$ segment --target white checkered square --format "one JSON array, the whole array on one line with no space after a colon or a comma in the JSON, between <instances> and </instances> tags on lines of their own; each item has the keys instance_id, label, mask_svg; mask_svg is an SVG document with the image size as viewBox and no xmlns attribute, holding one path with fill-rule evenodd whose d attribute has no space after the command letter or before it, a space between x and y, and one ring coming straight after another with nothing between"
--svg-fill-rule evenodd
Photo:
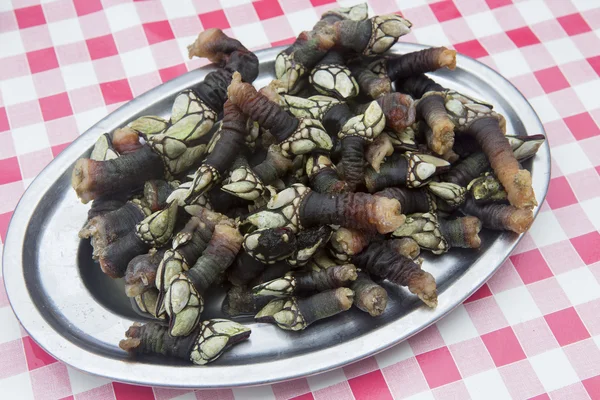
<instances>
[{"instance_id":1,"label":"white checkered square","mask_svg":"<svg viewBox=\"0 0 600 400\"><path fill-rule=\"evenodd\" d=\"M464 306L460 304L450 315L439 321L436 325L446 345L450 345L474 338L478 336L478 332Z\"/></svg>"},{"instance_id":2,"label":"white checkered square","mask_svg":"<svg viewBox=\"0 0 600 400\"><path fill-rule=\"evenodd\" d=\"M478 14L469 15L464 18L468 25L471 29L475 35L475 37L483 37L492 35L503 32L502 27L498 23L494 16L491 12L476 13Z\"/></svg>"},{"instance_id":3,"label":"white checkered square","mask_svg":"<svg viewBox=\"0 0 600 400\"><path fill-rule=\"evenodd\" d=\"M519 49L514 49L512 50L493 55L492 54L492 58L496 64L500 73L509 78L522 75L525 71L529 71L529 67L525 59Z\"/></svg>"},{"instance_id":4,"label":"white checkered square","mask_svg":"<svg viewBox=\"0 0 600 400\"><path fill-rule=\"evenodd\" d=\"M600 285L588 267L585 266L556 276L558 282L566 294L571 304L576 305L582 304L600 298Z\"/></svg>"},{"instance_id":5,"label":"white checkered square","mask_svg":"<svg viewBox=\"0 0 600 400\"><path fill-rule=\"evenodd\" d=\"M380 368L384 368L410 358L414 356L414 353L408 342L409 341L404 341L385 351L376 355L375 357Z\"/></svg>"},{"instance_id":6,"label":"white checkered square","mask_svg":"<svg viewBox=\"0 0 600 400\"><path fill-rule=\"evenodd\" d=\"M99 107L87 111L76 114L75 117L77 124L79 132L82 133L88 129L102 119L107 116L107 111L106 107Z\"/></svg>"},{"instance_id":7,"label":"white checkered square","mask_svg":"<svg viewBox=\"0 0 600 400\"><path fill-rule=\"evenodd\" d=\"M35 100L37 96L33 80L31 75L27 75L21 77L8 79L4 80L0 80L0 92L4 101L4 105L12 105L28 101Z\"/></svg>"},{"instance_id":8,"label":"white checkered square","mask_svg":"<svg viewBox=\"0 0 600 400\"><path fill-rule=\"evenodd\" d=\"M24 53L25 49L22 41L20 31L12 31L10 32L0 33L0 58L12 56Z\"/></svg>"},{"instance_id":9,"label":"white checkered square","mask_svg":"<svg viewBox=\"0 0 600 400\"><path fill-rule=\"evenodd\" d=\"M555 61L559 65L583 59L584 57L573 41L569 37L565 37L560 39L546 42L544 44Z\"/></svg>"},{"instance_id":10,"label":"white checkered square","mask_svg":"<svg viewBox=\"0 0 600 400\"><path fill-rule=\"evenodd\" d=\"M127 76L130 77L136 76L156 71L157 67L152 53L150 47L144 47L139 49L124 53L121 53L121 60Z\"/></svg>"},{"instance_id":11,"label":"white checkered square","mask_svg":"<svg viewBox=\"0 0 600 400\"><path fill-rule=\"evenodd\" d=\"M450 41L443 30L441 25L436 24L420 28L416 27L412 28L412 32L419 43L425 43L432 46L440 46L449 45Z\"/></svg>"},{"instance_id":12,"label":"white checkered square","mask_svg":"<svg viewBox=\"0 0 600 400\"><path fill-rule=\"evenodd\" d=\"M76 394L88 391L95 388L102 386L111 382L110 380L105 378L81 372L73 368L67 366L67 370L71 384L73 394Z\"/></svg>"},{"instance_id":13,"label":"white checkered square","mask_svg":"<svg viewBox=\"0 0 600 400\"><path fill-rule=\"evenodd\" d=\"M600 198L595 198L579 203L584 210L588 218L594 226L596 230L600 230Z\"/></svg>"},{"instance_id":14,"label":"white checkered square","mask_svg":"<svg viewBox=\"0 0 600 400\"><path fill-rule=\"evenodd\" d=\"M0 321L1 326L0 333L0 343L4 343L21 338L22 336L20 325L13 312L11 307L8 306L0 308Z\"/></svg>"},{"instance_id":15,"label":"white checkered square","mask_svg":"<svg viewBox=\"0 0 600 400\"><path fill-rule=\"evenodd\" d=\"M126 29L131 27L140 25L141 23L135 7L135 3L126 3L106 8L104 12L105 12L111 31L114 32Z\"/></svg>"},{"instance_id":16,"label":"white checkered square","mask_svg":"<svg viewBox=\"0 0 600 400\"><path fill-rule=\"evenodd\" d=\"M534 356L529 359L533 368L545 389L548 392L552 391L571 384L577 382L578 378L574 370L563 351L562 348L557 348L538 355Z\"/></svg>"},{"instance_id":17,"label":"white checkered square","mask_svg":"<svg viewBox=\"0 0 600 400\"><path fill-rule=\"evenodd\" d=\"M96 84L98 84L98 80L95 71L91 62L85 62L81 63L73 64L60 67L67 91Z\"/></svg>"},{"instance_id":18,"label":"white checkered square","mask_svg":"<svg viewBox=\"0 0 600 400\"><path fill-rule=\"evenodd\" d=\"M563 241L568 239L554 214L550 211L540 212L529 231L536 245L540 247Z\"/></svg>"},{"instance_id":19,"label":"white checkered square","mask_svg":"<svg viewBox=\"0 0 600 400\"><path fill-rule=\"evenodd\" d=\"M47 24L53 44L57 46L83 41L84 37L79 21L73 18L74 19L67 19Z\"/></svg>"},{"instance_id":20,"label":"white checkered square","mask_svg":"<svg viewBox=\"0 0 600 400\"><path fill-rule=\"evenodd\" d=\"M50 147L50 145L46 131L45 125L42 123L38 123L11 130L12 136L17 154L24 154L48 148Z\"/></svg>"},{"instance_id":21,"label":"white checkered square","mask_svg":"<svg viewBox=\"0 0 600 400\"><path fill-rule=\"evenodd\" d=\"M237 27L233 27L232 29L236 37L243 42L246 47L250 49L258 47L263 46L263 47L269 44L269 40L266 35L263 27L260 22L253 23L244 25Z\"/></svg>"},{"instance_id":22,"label":"white checkered square","mask_svg":"<svg viewBox=\"0 0 600 400\"><path fill-rule=\"evenodd\" d=\"M567 175L592 168L594 167L582 149L578 141L564 145L555 147L552 150L552 157L557 163L564 175Z\"/></svg>"},{"instance_id":23,"label":"white checkered square","mask_svg":"<svg viewBox=\"0 0 600 400\"><path fill-rule=\"evenodd\" d=\"M464 381L470 395L473 400L501 400L510 398L510 395L497 369L493 369L467 378Z\"/></svg>"},{"instance_id":24,"label":"white checkered square","mask_svg":"<svg viewBox=\"0 0 600 400\"><path fill-rule=\"evenodd\" d=\"M29 373L25 372L5 379L0 379L0 393L2 394L2 398L7 399L30 400L34 400L34 397Z\"/></svg>"},{"instance_id":25,"label":"white checkered square","mask_svg":"<svg viewBox=\"0 0 600 400\"><path fill-rule=\"evenodd\" d=\"M554 18L552 13L543 0L531 0L527 1L517 2L515 5L526 22L531 25L544 21L549 20Z\"/></svg>"},{"instance_id":26,"label":"white checkered square","mask_svg":"<svg viewBox=\"0 0 600 400\"><path fill-rule=\"evenodd\" d=\"M543 123L554 121L560 118L560 114L556 109L547 96L543 95L528 100L532 106Z\"/></svg>"},{"instance_id":27,"label":"white checkered square","mask_svg":"<svg viewBox=\"0 0 600 400\"><path fill-rule=\"evenodd\" d=\"M285 14L296 37L303 31L308 30L318 21L319 17L313 8L303 10Z\"/></svg>"},{"instance_id":28,"label":"white checkered square","mask_svg":"<svg viewBox=\"0 0 600 400\"><path fill-rule=\"evenodd\" d=\"M182 17L185 17L196 14L196 10L191 0L180 0L176 1L166 0L162 0L162 5L165 12L168 18L171 19Z\"/></svg>"},{"instance_id":29,"label":"white checkered square","mask_svg":"<svg viewBox=\"0 0 600 400\"><path fill-rule=\"evenodd\" d=\"M531 295L525 286L521 286L516 288L504 291L494 296L498 304L509 323L509 324L513 325L534 319L543 315L535 303Z\"/></svg>"}]
</instances>

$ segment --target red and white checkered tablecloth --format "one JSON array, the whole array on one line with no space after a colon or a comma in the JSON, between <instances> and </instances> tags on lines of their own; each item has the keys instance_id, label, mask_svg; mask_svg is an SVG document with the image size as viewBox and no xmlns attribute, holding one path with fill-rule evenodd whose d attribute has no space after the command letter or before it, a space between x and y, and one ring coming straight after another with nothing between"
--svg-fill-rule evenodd
<instances>
[{"instance_id":1,"label":"red and white checkered tablecloth","mask_svg":"<svg viewBox=\"0 0 600 400\"><path fill-rule=\"evenodd\" d=\"M432 0L370 0L371 13L401 12L414 23L413 32L401 40L450 46L489 65L511 80L527 97L543 121L552 149L552 177L548 197L538 218L512 256L486 285L443 321L394 348L356 364L321 375L270 386L242 389L203 391L183 391L127 385L84 374L58 362L39 348L19 325L10 308L0 275L0 399L144 400L149 399L399 399L600 399L600 128L600 1L596 0ZM128 100L170 79L203 64L203 60L186 60L186 47L203 28L220 27L253 50L291 42L296 35L313 25L324 10L336 6L336 0L174 0L134 2L127 0L41 0L0 0L0 238L4 240L11 213L24 190L47 163L88 127ZM338 0L340 6L358 2Z\"/></svg>"}]
</instances>

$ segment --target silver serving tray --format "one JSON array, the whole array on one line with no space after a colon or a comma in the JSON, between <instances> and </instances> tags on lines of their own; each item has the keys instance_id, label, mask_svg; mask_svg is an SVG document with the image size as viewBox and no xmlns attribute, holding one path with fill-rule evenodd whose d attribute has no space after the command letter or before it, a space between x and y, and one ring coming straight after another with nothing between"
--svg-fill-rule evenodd
<instances>
[{"instance_id":1,"label":"silver serving tray","mask_svg":"<svg viewBox=\"0 0 600 400\"><path fill-rule=\"evenodd\" d=\"M481 234L483 243L479 250L454 249L440 257L425 256L424 268L436 276L439 292L439 306L432 311L402 287L386 285L390 298L386 311L376 319L355 309L315 324L303 332L285 332L272 325L245 321L252 330L250 340L237 345L208 367L194 366L183 361L153 356L132 358L117 346L126 329L135 321L144 320L132 310L129 299L124 295L122 280L109 279L92 260L89 243L78 239L77 233L86 219L88 206L80 203L70 185L72 167L78 158L88 155L97 137L146 114L168 116L176 93L203 79L214 67L208 66L190 72L158 87L129 102L86 131L43 170L31 184L20 201L12 218L4 249L4 279L9 299L18 319L33 339L54 357L80 370L115 380L145 385L197 388L237 387L272 383L319 373L357 361L382 351L406 339L442 318L479 288L500 266L521 239L516 234L485 231ZM544 134L543 126L531 106L515 87L490 68L470 58L459 55L456 71L436 71L435 78L443 85L490 102L507 118L507 133ZM545 198L550 176L550 156L547 142L526 166L532 171L534 190L540 205ZM254 85L261 88L273 78L273 61L282 48L273 48L257 52L261 70ZM215 290L209 299L203 318L219 317L223 291ZM424 49L422 45L399 43L393 49L394 54Z\"/></svg>"}]
</instances>

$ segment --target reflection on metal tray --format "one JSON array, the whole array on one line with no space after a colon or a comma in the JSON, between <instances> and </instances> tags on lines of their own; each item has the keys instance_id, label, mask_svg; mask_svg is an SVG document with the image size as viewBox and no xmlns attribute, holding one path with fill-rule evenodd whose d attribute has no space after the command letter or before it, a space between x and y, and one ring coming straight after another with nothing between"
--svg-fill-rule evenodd
<instances>
[{"instance_id":1,"label":"reflection on metal tray","mask_svg":"<svg viewBox=\"0 0 600 400\"><path fill-rule=\"evenodd\" d=\"M355 309L315 324L304 332L286 332L271 325L245 321L252 329L250 340L237 345L208 367L198 367L181 361L158 357L139 357L134 360L117 346L126 329L141 317L132 310L129 299L125 296L121 281L108 278L93 261L89 244L78 239L77 233L85 220L89 205L80 204L70 184L72 167L78 158L89 153L99 134L113 130L143 115L168 116L176 93L204 78L213 68L209 66L188 73L164 84L127 103L91 128L60 154L31 184L18 205L10 225L4 253L4 278L9 298L19 320L35 341L56 358L81 370L116 380L148 385L199 388L227 387L265 384L323 372L370 356L408 338L446 315L484 283L496 270L519 241L519 236L507 232L482 232L483 246L478 250L454 249L439 258L426 256L424 267L436 277L439 291L439 306L433 311L401 287L386 285L391 297L383 316L373 318ZM433 75L443 85L488 101L507 118L507 133L532 134L544 133L543 126L527 101L508 81L486 66L472 59L459 55L456 71L439 71ZM532 172L534 190L540 205L545 196L550 176L550 156L547 142L526 165ZM261 88L273 78L273 65L275 57L282 47L257 52L260 62L260 73L254 85ZM219 317L223 291L215 290L208 298L204 318ZM399 43L392 50L397 54L423 49L422 45Z\"/></svg>"}]
</instances>

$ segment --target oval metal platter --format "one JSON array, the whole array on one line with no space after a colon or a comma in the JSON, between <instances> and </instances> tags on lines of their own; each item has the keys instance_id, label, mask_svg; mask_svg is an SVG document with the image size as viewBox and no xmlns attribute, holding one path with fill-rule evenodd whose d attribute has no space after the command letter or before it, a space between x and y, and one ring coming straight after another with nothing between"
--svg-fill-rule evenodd
<instances>
[{"instance_id":1,"label":"oval metal platter","mask_svg":"<svg viewBox=\"0 0 600 400\"><path fill-rule=\"evenodd\" d=\"M132 310L129 299L125 296L121 280L113 280L104 275L92 259L90 243L78 239L77 233L85 221L88 207L78 200L70 184L72 167L79 157L88 155L98 136L126 124L140 116L150 114L167 117L177 93L204 78L214 67L208 66L187 73L148 92L121 107L85 132L44 169L31 184L20 201L12 218L4 249L4 279L10 302L20 322L34 340L54 357L80 370L115 380L145 385L197 388L249 386L276 382L316 374L357 361L382 351L408 338L442 318L472 294L497 270L519 241L520 236L511 233L486 231L482 233L482 247L478 250L454 249L440 257L425 256L424 268L436 276L439 292L439 306L433 311L403 288L387 284L390 300L383 316L373 318L355 309L315 324L304 332L287 332L268 324L255 323L250 317L244 321L253 330L250 339L234 347L208 367L194 366L183 361L151 356L132 358L117 346L127 328L135 321L144 320ZM543 126L531 106L515 87L489 67L459 54L456 71L440 71L433 74L442 85L490 102L507 120L507 133L532 134L544 133ZM525 166L532 171L534 190L540 205L545 198L550 176L550 154L547 142ZM254 86L262 87L272 80L274 59L282 47L256 52L260 62L260 72ZM225 290L216 290L207 296L208 302L203 318L222 317L220 310ZM424 49L426 46L398 42L391 52L402 53Z\"/></svg>"}]
</instances>

